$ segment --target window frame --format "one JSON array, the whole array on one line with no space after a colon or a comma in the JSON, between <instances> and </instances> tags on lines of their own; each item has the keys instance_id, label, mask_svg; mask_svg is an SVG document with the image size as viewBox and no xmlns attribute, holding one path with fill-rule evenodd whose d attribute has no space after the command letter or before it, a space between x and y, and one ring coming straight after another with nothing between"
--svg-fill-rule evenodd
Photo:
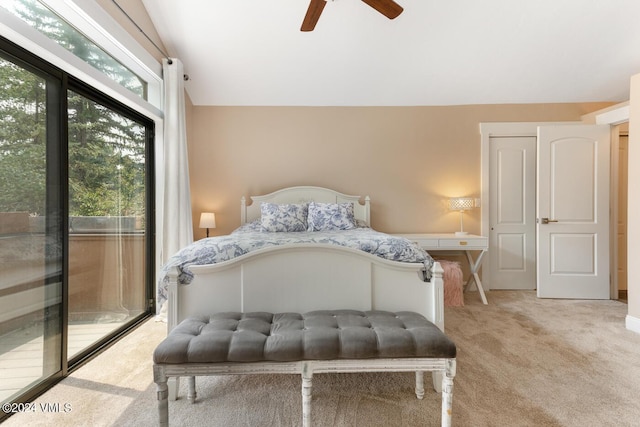
<instances>
[{"instance_id":1,"label":"window frame","mask_svg":"<svg viewBox=\"0 0 640 427\"><path fill-rule=\"evenodd\" d=\"M139 64L131 61L137 55L120 44L116 50L115 36L111 36L113 43L109 46L100 45L105 51L123 63L147 82L148 96L148 101L121 86L87 63L18 18L0 6L0 35L58 68L122 103L156 122L156 128L163 120L162 104L162 73L161 66L156 60L154 69L144 61L148 68L144 71ZM140 46L131 38L127 45ZM56 4L56 0L43 0L48 6L50 1ZM68 20L75 27L79 23ZM98 29L94 27L95 33L99 34ZM107 33L102 27L100 31ZM85 21L85 27L90 22ZM123 35L118 37L130 38ZM65 19L69 17L61 14ZM102 10L103 15L107 14Z\"/></svg>"},{"instance_id":2,"label":"window frame","mask_svg":"<svg viewBox=\"0 0 640 427\"><path fill-rule=\"evenodd\" d=\"M38 0L54 11L105 51L146 82L147 86L148 102L161 109L162 75L162 66L148 51L140 46L131 35L127 32L93 0Z\"/></svg>"}]
</instances>

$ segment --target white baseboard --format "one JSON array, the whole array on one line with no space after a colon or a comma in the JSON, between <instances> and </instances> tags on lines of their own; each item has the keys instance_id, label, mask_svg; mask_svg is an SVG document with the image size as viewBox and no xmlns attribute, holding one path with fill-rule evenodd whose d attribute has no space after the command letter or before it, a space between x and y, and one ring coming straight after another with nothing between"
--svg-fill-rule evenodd
<instances>
[{"instance_id":1,"label":"white baseboard","mask_svg":"<svg viewBox=\"0 0 640 427\"><path fill-rule=\"evenodd\" d=\"M627 329L640 334L640 318L633 317L627 314L626 319L626 327Z\"/></svg>"}]
</instances>

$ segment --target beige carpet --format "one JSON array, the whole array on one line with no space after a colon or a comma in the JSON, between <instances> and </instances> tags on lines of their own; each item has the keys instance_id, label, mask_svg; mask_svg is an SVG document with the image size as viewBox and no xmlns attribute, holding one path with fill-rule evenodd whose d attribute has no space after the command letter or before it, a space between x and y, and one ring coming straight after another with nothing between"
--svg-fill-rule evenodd
<instances>
[{"instance_id":1,"label":"beige carpet","mask_svg":"<svg viewBox=\"0 0 640 427\"><path fill-rule=\"evenodd\" d=\"M489 306L480 305L477 293L465 294L465 307L446 308L446 330L458 346L458 374L455 380L453 422L458 426L640 426L640 336L623 328L627 305L614 301L538 300L533 292L513 291L488 292ZM150 321L39 398L36 403L69 403L72 411L65 413L33 413L16 415L8 419L2 426L152 426L157 424L155 393L151 369L151 352L164 335L166 325ZM411 374L323 374L314 376L313 416L316 426L439 426L440 398L430 387L423 401L415 400ZM170 403L170 420L172 426L299 426L301 417L300 378L294 375L205 378L199 380L199 401L193 406L183 399Z\"/></svg>"}]
</instances>

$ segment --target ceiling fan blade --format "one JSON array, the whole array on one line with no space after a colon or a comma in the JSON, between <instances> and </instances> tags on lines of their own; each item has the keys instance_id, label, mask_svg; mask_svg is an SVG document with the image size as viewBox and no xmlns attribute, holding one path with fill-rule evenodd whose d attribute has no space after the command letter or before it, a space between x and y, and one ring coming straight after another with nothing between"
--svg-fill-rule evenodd
<instances>
[{"instance_id":1,"label":"ceiling fan blade","mask_svg":"<svg viewBox=\"0 0 640 427\"><path fill-rule=\"evenodd\" d=\"M403 12L403 8L398 4L392 0L361 0L373 8L377 11L385 16L390 19L394 19Z\"/></svg>"},{"instance_id":2,"label":"ceiling fan blade","mask_svg":"<svg viewBox=\"0 0 640 427\"><path fill-rule=\"evenodd\" d=\"M326 0L311 0L305 16L301 27L301 31L313 31L326 4Z\"/></svg>"}]
</instances>

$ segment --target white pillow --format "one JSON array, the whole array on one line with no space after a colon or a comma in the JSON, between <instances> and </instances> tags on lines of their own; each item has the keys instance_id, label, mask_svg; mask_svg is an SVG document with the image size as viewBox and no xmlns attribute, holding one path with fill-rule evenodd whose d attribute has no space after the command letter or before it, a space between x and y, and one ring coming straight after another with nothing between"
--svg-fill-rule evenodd
<instances>
[{"instance_id":1,"label":"white pillow","mask_svg":"<svg viewBox=\"0 0 640 427\"><path fill-rule=\"evenodd\" d=\"M308 227L307 221L308 213L308 204L279 204L263 202L261 205L261 231L270 232L299 232L306 231Z\"/></svg>"},{"instance_id":2,"label":"white pillow","mask_svg":"<svg viewBox=\"0 0 640 427\"><path fill-rule=\"evenodd\" d=\"M352 203L336 203L338 204L310 202L308 206L308 231L315 231L347 230L356 228L356 223L354 213L354 208Z\"/></svg>"}]
</instances>

